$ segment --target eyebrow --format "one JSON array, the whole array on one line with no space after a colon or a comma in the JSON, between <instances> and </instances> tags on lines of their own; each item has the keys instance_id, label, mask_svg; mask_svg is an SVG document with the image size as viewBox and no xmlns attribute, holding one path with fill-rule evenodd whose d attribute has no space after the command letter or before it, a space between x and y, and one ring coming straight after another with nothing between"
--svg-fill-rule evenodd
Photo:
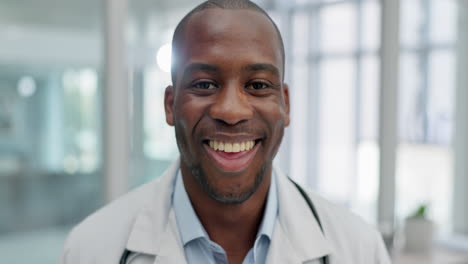
<instances>
[{"instance_id":1,"label":"eyebrow","mask_svg":"<svg viewBox=\"0 0 468 264\"><path fill-rule=\"evenodd\" d=\"M202 63L192 63L185 67L185 68L183 72L182 79L184 79L196 72L207 72L216 73L220 71L220 69L218 66L210 64Z\"/></svg>"},{"instance_id":2,"label":"eyebrow","mask_svg":"<svg viewBox=\"0 0 468 264\"><path fill-rule=\"evenodd\" d=\"M219 67L215 65L204 63L192 63L185 67L185 68L183 72L182 79L186 79L187 77L192 75L196 72L204 72L217 73L221 71L220 67ZM278 68L272 64L266 63L257 63L253 64L250 64L242 68L243 71L252 72L267 71L277 76L280 76L280 72Z\"/></svg>"},{"instance_id":3,"label":"eyebrow","mask_svg":"<svg viewBox=\"0 0 468 264\"><path fill-rule=\"evenodd\" d=\"M243 70L250 72L266 71L270 72L275 75L280 76L280 72L278 68L272 64L266 63L257 63L255 64L251 64L244 67Z\"/></svg>"}]
</instances>

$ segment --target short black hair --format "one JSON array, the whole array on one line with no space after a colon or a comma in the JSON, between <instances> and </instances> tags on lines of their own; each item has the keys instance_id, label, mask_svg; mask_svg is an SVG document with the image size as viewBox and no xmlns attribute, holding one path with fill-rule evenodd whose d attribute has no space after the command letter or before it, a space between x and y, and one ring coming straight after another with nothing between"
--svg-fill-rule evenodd
<instances>
[{"instance_id":1,"label":"short black hair","mask_svg":"<svg viewBox=\"0 0 468 264\"><path fill-rule=\"evenodd\" d=\"M278 39L280 43L283 71L283 78L284 80L285 64L285 50L283 40L280 32L276 24L264 9L263 9L256 4L248 0L209 0L202 3L193 9L183 17L183 18L178 24L174 32L172 42L172 60L171 75L173 86L175 83L178 65L177 52L177 48L179 43L184 29L189 19L195 14L204 10L215 8L226 9L243 9L250 10L261 13L267 17L274 27L278 35Z\"/></svg>"}]
</instances>

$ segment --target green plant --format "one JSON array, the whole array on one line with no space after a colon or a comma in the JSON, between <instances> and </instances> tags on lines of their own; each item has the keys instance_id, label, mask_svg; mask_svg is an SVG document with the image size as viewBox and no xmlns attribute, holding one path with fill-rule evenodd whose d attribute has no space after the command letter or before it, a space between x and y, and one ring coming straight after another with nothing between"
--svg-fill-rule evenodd
<instances>
[{"instance_id":1,"label":"green plant","mask_svg":"<svg viewBox=\"0 0 468 264\"><path fill-rule=\"evenodd\" d=\"M427 218L427 205L423 204L418 207L418 209L409 217L412 218Z\"/></svg>"}]
</instances>

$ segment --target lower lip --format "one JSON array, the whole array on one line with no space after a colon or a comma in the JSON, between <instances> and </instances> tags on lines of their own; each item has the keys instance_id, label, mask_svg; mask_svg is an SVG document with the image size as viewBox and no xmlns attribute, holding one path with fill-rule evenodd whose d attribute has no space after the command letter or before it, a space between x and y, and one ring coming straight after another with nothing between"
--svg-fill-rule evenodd
<instances>
[{"instance_id":1,"label":"lower lip","mask_svg":"<svg viewBox=\"0 0 468 264\"><path fill-rule=\"evenodd\" d=\"M260 141L255 144L253 148L248 151L243 151L235 153L229 153L222 151L216 151L210 147L206 144L204 144L208 154L218 167L224 171L231 172L237 172L241 171L246 168L253 159L260 145Z\"/></svg>"}]
</instances>

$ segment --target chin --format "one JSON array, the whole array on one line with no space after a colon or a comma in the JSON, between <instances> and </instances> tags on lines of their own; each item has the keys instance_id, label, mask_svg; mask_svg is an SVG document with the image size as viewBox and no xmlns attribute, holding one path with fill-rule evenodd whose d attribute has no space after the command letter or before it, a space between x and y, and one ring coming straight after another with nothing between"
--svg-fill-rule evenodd
<instances>
[{"instance_id":1,"label":"chin","mask_svg":"<svg viewBox=\"0 0 468 264\"><path fill-rule=\"evenodd\" d=\"M196 181L203 191L209 195L213 199L224 204L239 204L249 199L258 189L265 177L267 169L266 163L254 172L250 172L251 170L247 168L246 170L234 173L230 172L228 173L218 172L210 173L209 170L205 170L198 166L191 167L191 172ZM249 181L253 176L253 182L249 183L248 186L243 186L244 181Z\"/></svg>"}]
</instances>

